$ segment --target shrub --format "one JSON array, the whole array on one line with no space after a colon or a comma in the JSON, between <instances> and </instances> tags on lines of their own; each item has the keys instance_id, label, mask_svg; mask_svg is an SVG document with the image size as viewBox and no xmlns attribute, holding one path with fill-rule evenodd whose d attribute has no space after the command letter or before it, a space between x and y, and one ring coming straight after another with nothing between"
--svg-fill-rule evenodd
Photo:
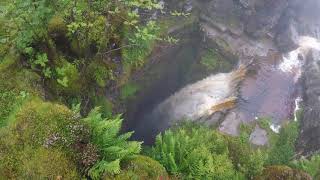
<instances>
[{"instance_id":1,"label":"shrub","mask_svg":"<svg viewBox=\"0 0 320 180\"><path fill-rule=\"evenodd\" d=\"M95 60L91 62L88 68L89 68L89 72L90 78L91 76L100 87L104 87L107 85L108 81L113 80L115 79L114 74L112 68L105 63L99 60Z\"/></svg>"},{"instance_id":2,"label":"shrub","mask_svg":"<svg viewBox=\"0 0 320 180\"><path fill-rule=\"evenodd\" d=\"M81 82L80 75L76 66L76 65L70 63L65 60L63 60L61 67L56 67L57 78L57 82L60 86L60 88L62 91L74 94L79 93L81 90Z\"/></svg>"},{"instance_id":3,"label":"shrub","mask_svg":"<svg viewBox=\"0 0 320 180\"><path fill-rule=\"evenodd\" d=\"M271 121L269 118L260 118L258 121L259 127L268 131L270 129Z\"/></svg>"},{"instance_id":4,"label":"shrub","mask_svg":"<svg viewBox=\"0 0 320 180\"><path fill-rule=\"evenodd\" d=\"M296 160L291 163L290 166L294 168L299 169L308 173L315 179L319 179L320 177L320 155L313 155L309 160L304 158L300 159L301 160Z\"/></svg>"},{"instance_id":5,"label":"shrub","mask_svg":"<svg viewBox=\"0 0 320 180\"><path fill-rule=\"evenodd\" d=\"M158 135L156 139L155 145L150 152L150 156L159 161L165 168L171 174L183 175L187 179L230 179L236 175L231 161L228 157L228 150L227 145L224 141L223 136L212 130L206 127L200 126L193 127L185 124L184 126L173 130L168 130L163 134Z\"/></svg>"},{"instance_id":6,"label":"shrub","mask_svg":"<svg viewBox=\"0 0 320 180\"><path fill-rule=\"evenodd\" d=\"M243 174L249 179L251 179L257 175L261 174L263 169L263 167L267 157L266 153L258 149L256 150L251 147L249 143L250 142L244 142L239 138L230 137L226 137L226 140L228 144L229 154L230 159L231 159L233 164L236 169L237 170Z\"/></svg>"},{"instance_id":7,"label":"shrub","mask_svg":"<svg viewBox=\"0 0 320 180\"><path fill-rule=\"evenodd\" d=\"M295 143L298 136L298 122L291 121L288 124L281 128L279 135L275 135L271 142L271 146L270 151L268 157L267 164L272 165L288 165L295 153Z\"/></svg>"},{"instance_id":8,"label":"shrub","mask_svg":"<svg viewBox=\"0 0 320 180\"><path fill-rule=\"evenodd\" d=\"M62 17L58 15L54 15L50 20L48 24L48 32L50 36L54 39L58 38L62 36L65 36L67 32L67 27Z\"/></svg>"},{"instance_id":9,"label":"shrub","mask_svg":"<svg viewBox=\"0 0 320 180\"><path fill-rule=\"evenodd\" d=\"M126 64L134 68L137 68L143 66L145 62L146 57L151 53L154 42L159 39L158 34L160 29L159 28L154 21L150 21L143 27L137 27L135 32L133 34L131 31L127 32L126 33L129 43L128 47L123 49L122 51L122 55Z\"/></svg>"},{"instance_id":10,"label":"shrub","mask_svg":"<svg viewBox=\"0 0 320 180\"><path fill-rule=\"evenodd\" d=\"M283 166L269 166L264 170L262 175L255 178L257 180L264 180L268 179L273 180L281 179L288 180L293 180L297 179L304 180L312 180L312 177L306 173L299 170L293 169L289 168L291 167Z\"/></svg>"}]
</instances>

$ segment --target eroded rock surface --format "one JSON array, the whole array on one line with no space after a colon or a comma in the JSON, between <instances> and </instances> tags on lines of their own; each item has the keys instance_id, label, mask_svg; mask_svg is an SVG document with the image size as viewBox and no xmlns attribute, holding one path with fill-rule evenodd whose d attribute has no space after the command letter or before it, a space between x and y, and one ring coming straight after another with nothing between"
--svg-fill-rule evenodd
<instances>
[{"instance_id":1,"label":"eroded rock surface","mask_svg":"<svg viewBox=\"0 0 320 180\"><path fill-rule=\"evenodd\" d=\"M304 69L303 79L304 83L304 98L303 96L304 104L304 112L301 123L301 129L300 136L299 140L297 144L298 148L303 154L307 154L315 152L320 150L320 91L320 52L315 50L314 50L309 53Z\"/></svg>"}]
</instances>

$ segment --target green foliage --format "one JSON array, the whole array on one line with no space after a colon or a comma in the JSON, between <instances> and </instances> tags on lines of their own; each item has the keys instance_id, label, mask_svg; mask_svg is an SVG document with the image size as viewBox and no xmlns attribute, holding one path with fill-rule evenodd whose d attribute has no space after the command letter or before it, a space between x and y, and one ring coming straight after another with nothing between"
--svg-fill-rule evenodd
<instances>
[{"instance_id":1,"label":"green foliage","mask_svg":"<svg viewBox=\"0 0 320 180\"><path fill-rule=\"evenodd\" d=\"M21 91L19 95L15 92L11 91L2 91L4 92L0 92L0 106L1 110L0 113L0 128L6 125L9 117L11 113L12 112L20 107L29 95L29 94L24 91Z\"/></svg>"},{"instance_id":2,"label":"green foliage","mask_svg":"<svg viewBox=\"0 0 320 180\"><path fill-rule=\"evenodd\" d=\"M263 129L268 130L270 129L271 121L269 118L260 118L258 121L258 123L259 127Z\"/></svg>"},{"instance_id":3,"label":"green foliage","mask_svg":"<svg viewBox=\"0 0 320 180\"><path fill-rule=\"evenodd\" d=\"M35 0L37 1L29 0L20 0L14 1L6 4L5 8L6 10L4 15L7 19L7 28L11 30L7 32L6 36L8 40L14 42L15 47L21 52L26 54L32 56L34 52L32 45L35 41L39 41L46 36L46 25L48 21L51 17L53 12L51 8L50 8L52 4L48 1L44 0Z\"/></svg>"},{"instance_id":4,"label":"green foliage","mask_svg":"<svg viewBox=\"0 0 320 180\"><path fill-rule=\"evenodd\" d=\"M189 179L231 179L235 174L231 160L228 157L228 148L224 140L223 136L212 130L206 127L198 126L191 128L187 125L174 130L167 130L162 136L161 134L157 136L155 144L150 153L151 157L157 160L166 168L169 173L173 174L184 175L184 178Z\"/></svg>"},{"instance_id":5,"label":"green foliage","mask_svg":"<svg viewBox=\"0 0 320 180\"><path fill-rule=\"evenodd\" d=\"M141 148L141 143L133 141L128 141L132 134L132 132L130 132L120 135L119 134L121 128L122 120L120 115L110 119L106 119L102 118L102 115L97 107L89 113L88 117L83 120L89 128L91 132L91 139L94 144L100 149L101 153L101 160L94 165L89 171L89 175L94 179L98 179L102 176L106 174L118 174L120 171L120 161L127 159L140 152Z\"/></svg>"},{"instance_id":6,"label":"green foliage","mask_svg":"<svg viewBox=\"0 0 320 180\"><path fill-rule=\"evenodd\" d=\"M104 87L106 86L108 81L113 80L115 80L114 74L112 69L111 66L110 66L102 61L103 60L95 60L91 62L89 66L89 73L90 75L100 87Z\"/></svg>"},{"instance_id":7,"label":"green foliage","mask_svg":"<svg viewBox=\"0 0 320 180\"><path fill-rule=\"evenodd\" d=\"M57 78L57 83L62 86L62 89L74 93L80 92L81 87L80 76L80 75L76 66L76 65L70 63L65 60L63 60L62 66L55 69L56 70Z\"/></svg>"},{"instance_id":8,"label":"green foliage","mask_svg":"<svg viewBox=\"0 0 320 180\"><path fill-rule=\"evenodd\" d=\"M140 67L145 64L145 58L151 53L154 41L159 39L157 33L159 32L159 28L154 21L149 21L145 27L136 27L136 32L134 33L127 33L129 43L129 47L125 48L124 48L122 52L125 63L135 68Z\"/></svg>"},{"instance_id":9,"label":"green foliage","mask_svg":"<svg viewBox=\"0 0 320 180\"><path fill-rule=\"evenodd\" d=\"M240 136L239 137L243 144L244 143L248 143L249 141L250 135L254 130L254 125L252 124L246 124L242 123L242 125L241 123L239 128L240 132Z\"/></svg>"},{"instance_id":10,"label":"green foliage","mask_svg":"<svg viewBox=\"0 0 320 180\"><path fill-rule=\"evenodd\" d=\"M259 149L256 150L251 147L248 141L244 141L240 138L227 137L226 140L228 144L229 154L231 160L234 165L238 171L245 175L248 179L250 179L262 173L263 167L267 157L267 154Z\"/></svg>"},{"instance_id":11,"label":"green foliage","mask_svg":"<svg viewBox=\"0 0 320 180\"><path fill-rule=\"evenodd\" d=\"M311 175L314 179L319 179L320 177L320 155L313 155L309 160L304 158L300 159L301 160L296 160L291 163L290 166L294 168L299 169L306 172Z\"/></svg>"},{"instance_id":12,"label":"green foliage","mask_svg":"<svg viewBox=\"0 0 320 180\"><path fill-rule=\"evenodd\" d=\"M51 67L47 67L48 59L47 54L45 53L38 53L35 60L32 60L31 64L34 69L37 66L39 66L41 69L44 76L44 77L49 78L53 77L52 76L52 72L50 68Z\"/></svg>"},{"instance_id":13,"label":"green foliage","mask_svg":"<svg viewBox=\"0 0 320 180\"><path fill-rule=\"evenodd\" d=\"M137 92L138 90L139 92L139 87L137 85L129 83L129 84L124 85L121 89L120 96L121 99L123 100L127 100L134 97Z\"/></svg>"},{"instance_id":14,"label":"green foliage","mask_svg":"<svg viewBox=\"0 0 320 180\"><path fill-rule=\"evenodd\" d=\"M291 121L281 129L279 135L274 135L274 139L271 142L271 147L268 158L267 163L271 165L287 165L293 157L295 153L295 143L298 136L298 122Z\"/></svg>"},{"instance_id":15,"label":"green foliage","mask_svg":"<svg viewBox=\"0 0 320 180\"><path fill-rule=\"evenodd\" d=\"M41 95L41 91L37 85L40 79L36 74L24 69L20 69L20 65L19 67L14 57L7 55L0 65L0 123L0 127L6 125L9 117L12 111L18 109L28 96Z\"/></svg>"},{"instance_id":16,"label":"green foliage","mask_svg":"<svg viewBox=\"0 0 320 180\"><path fill-rule=\"evenodd\" d=\"M48 33L52 38L56 38L60 36L65 36L67 32L67 27L64 21L63 17L60 16L60 15L56 15L52 17L48 23Z\"/></svg>"}]
</instances>

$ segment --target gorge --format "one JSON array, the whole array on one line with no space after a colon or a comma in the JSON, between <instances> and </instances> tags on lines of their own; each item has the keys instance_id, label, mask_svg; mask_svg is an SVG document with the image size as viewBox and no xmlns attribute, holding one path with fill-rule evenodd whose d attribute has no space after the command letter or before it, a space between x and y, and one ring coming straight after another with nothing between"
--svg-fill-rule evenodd
<instances>
[{"instance_id":1,"label":"gorge","mask_svg":"<svg viewBox=\"0 0 320 180\"><path fill-rule=\"evenodd\" d=\"M199 117L192 116L190 114L203 112L201 106L211 107L217 104L208 100L199 100L207 96L207 90L196 88L207 79L196 82L211 74L211 77L220 78L219 72L230 72L230 68L222 68L201 73L196 64L201 63L201 56L212 49L221 60L233 63L233 69L251 62L246 76L240 81L233 85L235 89L231 90L213 83L210 90L219 89L226 94L236 94L237 100L231 99L236 102L234 107L227 107L209 115L212 119L208 120L208 115L204 118L207 123L218 127L220 131L233 135L238 135L240 123L253 123L257 118L271 118L273 131L276 131L290 119L294 119L295 109L299 101L303 107L307 106L305 81L306 77L305 69L310 59L310 53L319 50L318 34L317 9L319 2L310 0L303 3L298 1L234 1L230 0L224 1L214 0L216 1L188 1L179 4L181 8L190 7L185 11L191 12L190 18L196 19L190 24L179 27L179 23L172 27L172 34L178 33L178 37L184 41L181 45L171 53L169 49L164 49L165 57L159 59L159 63L168 61L187 62L187 66L181 75L177 71L170 74L164 70L163 74L166 74L161 81L150 86L151 92L143 91L144 97L137 102L133 111L129 111L129 123L131 118L137 123L129 129L135 130L137 139L148 141L154 136L179 120L186 119L204 121ZM256 126L253 135L257 135L263 143L256 140L252 137L251 142L262 145L267 143L265 131ZM178 52L185 53L185 50L194 55L177 57ZM231 97L221 94L221 101L226 100ZM186 89L197 93L191 95L186 93ZM167 8L173 7L169 2L164 2ZM189 37L199 37L199 39L189 41ZM222 81L226 86L229 82L227 78ZM184 107L181 102L181 108L179 101L186 102ZM187 71L192 72L199 71L190 75ZM159 88L160 86L169 88L167 89ZM172 63L172 69L176 66ZM149 133L146 129L152 129ZM304 114L303 123L306 119ZM195 104L186 103L189 101ZM166 109L162 108L165 104Z\"/></svg>"}]
</instances>

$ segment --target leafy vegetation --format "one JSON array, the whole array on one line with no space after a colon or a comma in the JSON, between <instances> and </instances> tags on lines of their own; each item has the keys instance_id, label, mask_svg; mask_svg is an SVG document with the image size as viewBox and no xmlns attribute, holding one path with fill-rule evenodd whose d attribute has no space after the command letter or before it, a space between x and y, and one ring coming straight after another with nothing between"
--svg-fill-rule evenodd
<instances>
[{"instance_id":1,"label":"leafy vegetation","mask_svg":"<svg viewBox=\"0 0 320 180\"><path fill-rule=\"evenodd\" d=\"M296 122L292 121L283 128L281 128L280 132L278 135L274 135L271 140L272 146L270 150L268 160L268 164L279 165L288 165L290 161L291 161L295 154L295 143L298 136L298 122Z\"/></svg>"},{"instance_id":2,"label":"leafy vegetation","mask_svg":"<svg viewBox=\"0 0 320 180\"><path fill-rule=\"evenodd\" d=\"M199 125L195 127L191 125L185 125L177 129L167 131L162 135L157 136L155 145L150 152L151 157L157 160L166 168L169 173L181 176L186 179L233 179L246 176L251 178L262 172L265 157L263 155L259 150L250 149L249 144L246 144L240 141L240 139L227 138L215 131L207 127Z\"/></svg>"},{"instance_id":3,"label":"leafy vegetation","mask_svg":"<svg viewBox=\"0 0 320 180\"><path fill-rule=\"evenodd\" d=\"M300 159L298 160L294 160L290 165L290 166L304 171L311 175L314 179L319 179L320 177L320 156L316 154L317 155L312 156L309 160L305 158Z\"/></svg>"},{"instance_id":4,"label":"leafy vegetation","mask_svg":"<svg viewBox=\"0 0 320 180\"><path fill-rule=\"evenodd\" d=\"M91 139L94 144L100 149L102 157L100 161L95 164L89 171L89 175L94 179L98 179L105 173L113 175L115 174L119 174L121 169L120 164L121 160L127 159L140 152L141 148L141 143L133 141L128 141L132 134L132 131L118 136L122 124L122 120L119 115L111 119L106 119L102 118L102 114L100 113L98 108L91 110L88 116L84 121L90 129Z\"/></svg>"}]
</instances>

